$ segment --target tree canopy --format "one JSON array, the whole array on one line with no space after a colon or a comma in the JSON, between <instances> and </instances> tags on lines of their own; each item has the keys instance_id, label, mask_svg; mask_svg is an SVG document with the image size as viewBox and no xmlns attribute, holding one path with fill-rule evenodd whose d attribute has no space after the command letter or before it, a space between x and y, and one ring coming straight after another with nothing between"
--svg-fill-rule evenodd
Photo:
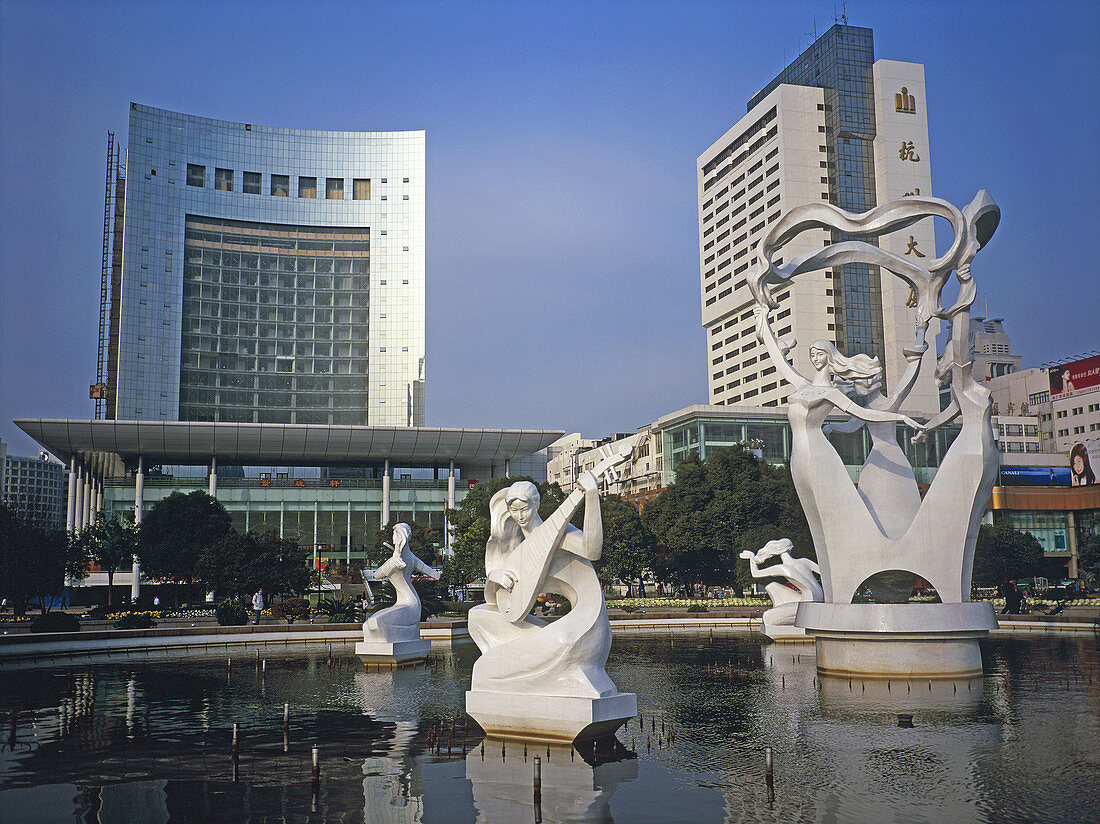
<instances>
[{"instance_id":1,"label":"tree canopy","mask_svg":"<svg viewBox=\"0 0 1100 824\"><path fill-rule=\"evenodd\" d=\"M0 596L10 599L16 616L22 616L32 601L37 601L44 611L48 611L51 599L62 592L65 577L83 577L88 564L80 545L63 531L49 528L40 521L26 521L6 506L0 503Z\"/></svg>"},{"instance_id":2,"label":"tree canopy","mask_svg":"<svg viewBox=\"0 0 1100 824\"><path fill-rule=\"evenodd\" d=\"M81 547L81 553L107 573L108 579L107 602L109 606L113 604L113 581L115 572L120 568L131 564L137 546L138 530L134 524L116 519L108 519L101 511L93 523L74 539Z\"/></svg>"},{"instance_id":3,"label":"tree canopy","mask_svg":"<svg viewBox=\"0 0 1100 824\"><path fill-rule=\"evenodd\" d=\"M276 530L260 535L251 532L241 535L232 530L217 542L202 549L196 567L195 578L222 597L245 597L262 588L267 595L295 594L305 591L310 584L312 573L305 563L305 554L296 541L279 538Z\"/></svg>"},{"instance_id":4,"label":"tree canopy","mask_svg":"<svg viewBox=\"0 0 1100 824\"><path fill-rule=\"evenodd\" d=\"M1100 578L1100 534L1092 534L1085 537L1081 542L1079 549L1078 567L1079 573L1082 577L1088 576L1093 584Z\"/></svg>"},{"instance_id":5,"label":"tree canopy","mask_svg":"<svg viewBox=\"0 0 1100 824\"><path fill-rule=\"evenodd\" d=\"M676 467L676 480L643 510L643 520L658 540L653 566L656 576L686 587L694 584L743 586L751 579L745 562L737 557L743 549L757 550L767 541L785 537L791 539L798 556L815 558L811 536L787 467L773 467L739 445L713 451L704 462L693 452Z\"/></svg>"},{"instance_id":6,"label":"tree canopy","mask_svg":"<svg viewBox=\"0 0 1100 824\"><path fill-rule=\"evenodd\" d=\"M1042 574L1044 557L1042 546L1036 538L1029 533L1016 530L1007 523L993 525L983 524L980 528L975 550L973 570L973 584L985 587L998 586L1011 580Z\"/></svg>"},{"instance_id":7,"label":"tree canopy","mask_svg":"<svg viewBox=\"0 0 1100 824\"><path fill-rule=\"evenodd\" d=\"M192 583L200 579L197 570L199 560L204 550L216 545L229 534L231 527L230 516L223 505L203 491L197 490L189 494L175 492L155 504L144 518L140 527L137 553L142 566L143 573L150 577L161 578L180 583Z\"/></svg>"},{"instance_id":8,"label":"tree canopy","mask_svg":"<svg viewBox=\"0 0 1100 824\"><path fill-rule=\"evenodd\" d=\"M636 581L641 593L643 576L650 570L654 561L657 542L635 507L619 495L609 494L602 498L603 546L601 558L595 565L597 572L604 583L609 583L611 578L617 578L631 585Z\"/></svg>"}]
</instances>

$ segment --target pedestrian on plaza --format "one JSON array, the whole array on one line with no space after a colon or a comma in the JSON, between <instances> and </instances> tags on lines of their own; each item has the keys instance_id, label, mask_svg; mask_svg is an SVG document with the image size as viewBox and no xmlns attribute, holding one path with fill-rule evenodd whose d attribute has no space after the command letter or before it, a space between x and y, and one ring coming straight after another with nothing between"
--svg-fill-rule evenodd
<instances>
[{"instance_id":1,"label":"pedestrian on plaza","mask_svg":"<svg viewBox=\"0 0 1100 824\"><path fill-rule=\"evenodd\" d=\"M252 607L254 615L253 625L257 625L259 622L261 613L264 607L263 591L261 587L254 595L252 601Z\"/></svg>"}]
</instances>

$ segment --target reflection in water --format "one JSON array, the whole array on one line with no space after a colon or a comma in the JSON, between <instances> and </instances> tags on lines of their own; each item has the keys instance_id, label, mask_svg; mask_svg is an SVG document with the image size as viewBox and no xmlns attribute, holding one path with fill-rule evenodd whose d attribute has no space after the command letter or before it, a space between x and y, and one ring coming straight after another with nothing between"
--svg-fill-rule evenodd
<instances>
[{"instance_id":1,"label":"reflection in water","mask_svg":"<svg viewBox=\"0 0 1100 824\"><path fill-rule=\"evenodd\" d=\"M616 741L600 748L597 755L584 757L568 746L533 746L525 758L514 744L511 756L502 756L491 738L492 746L467 753L465 764L465 775L472 785L473 802L479 824L533 820L569 822L613 822L609 805L612 795L621 783L632 781L638 777L638 764L635 756ZM540 758L541 796L536 804L534 793L534 766L536 757Z\"/></svg>"},{"instance_id":2,"label":"reflection in water","mask_svg":"<svg viewBox=\"0 0 1100 824\"><path fill-rule=\"evenodd\" d=\"M1045 639L986 642L986 677L972 681L892 682L818 678L810 649L763 644L756 635L686 634L617 638L607 669L618 684L639 694L641 718L632 719L609 752L539 747L509 743L503 758L499 744L466 727L462 707L474 655L473 645L434 650L426 668L363 672L348 647L333 657L291 650L259 667L218 656L0 670L0 712L8 727L0 742L0 817L5 822L229 822L260 820L464 824L503 821L585 822L862 821L1062 821L1087 819L1099 801L1100 654L1092 640ZM763 775L765 746L774 749L776 799L769 804ZM321 775L315 812L311 803L310 749L321 747ZM233 722L241 729L239 781L232 781L229 754ZM534 756L541 759L541 804L534 806ZM284 702L292 707L285 749L282 723ZM912 715L912 728L899 726L898 715Z\"/></svg>"}]
</instances>

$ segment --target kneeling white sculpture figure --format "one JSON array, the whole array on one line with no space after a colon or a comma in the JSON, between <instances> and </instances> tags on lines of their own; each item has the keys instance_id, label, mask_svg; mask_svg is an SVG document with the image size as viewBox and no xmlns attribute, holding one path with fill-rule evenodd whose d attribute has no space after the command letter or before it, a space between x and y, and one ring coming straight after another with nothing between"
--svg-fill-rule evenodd
<instances>
[{"instance_id":1,"label":"kneeling white sculpture figure","mask_svg":"<svg viewBox=\"0 0 1100 824\"><path fill-rule=\"evenodd\" d=\"M790 554L793 549L793 543L786 538L771 541L755 553L750 550L743 551L740 557L748 560L751 574L756 578L784 577L789 580L790 586L774 580L764 586L774 606L762 614L764 633L773 640L805 637L805 630L794 625L798 604L803 601L824 601L824 595L816 575L820 570L818 564L807 558L796 558ZM780 561L763 568L759 565L777 557Z\"/></svg>"},{"instance_id":2,"label":"kneeling white sculpture figure","mask_svg":"<svg viewBox=\"0 0 1100 824\"><path fill-rule=\"evenodd\" d=\"M613 475L615 466L630 457L628 447L613 455L608 451L598 467L579 476L579 486L545 522L538 513L540 499L536 485L523 480L497 492L490 501L491 529L486 548L486 603L469 611L469 631L482 653L473 668L471 689L466 695L466 710L490 736L516 739L566 742L609 735L638 712L635 694L620 693L604 669L612 642L602 588L592 564L602 552L602 521L599 497L600 475ZM564 595L572 607L567 615L550 623L529 614L540 593ZM583 502L584 531L568 523Z\"/></svg>"},{"instance_id":3,"label":"kneeling white sculpture figure","mask_svg":"<svg viewBox=\"0 0 1100 824\"><path fill-rule=\"evenodd\" d=\"M396 601L394 605L374 613L363 624L364 640L356 644L356 653L366 664L395 666L425 659L431 647L431 641L420 638L419 627L421 615L421 603L412 582L413 573L418 573L437 579L440 573L420 560L410 549L411 527L405 523L397 523L392 533L393 543L384 544L393 550L391 557L374 572L374 580L388 579L395 589Z\"/></svg>"},{"instance_id":4,"label":"kneeling white sculpture figure","mask_svg":"<svg viewBox=\"0 0 1100 824\"><path fill-rule=\"evenodd\" d=\"M977 293L969 268L976 253L991 237L999 220L999 209L984 190L963 211L936 197L906 197L855 216L829 204L814 203L794 208L779 220L760 243L761 263L748 280L756 300L757 334L775 367L792 387L787 404L791 431L791 474L814 540L825 603L802 602L795 622L815 637L818 669L824 673L891 677L980 675L979 639L997 625L990 604L969 602L975 540L1000 465L991 425L991 393L970 374L969 311ZM802 376L787 358L796 341L779 339L769 324L769 312L779 306L769 289L802 274L849 263L873 264L908 283L916 333L914 344L903 351L909 365L888 398L881 390L882 371L877 358L859 354L844 357L830 341L817 341L809 347L813 378ZM949 220L956 238L945 256L921 263L859 239L841 241L782 263L775 262L784 246L804 231L832 230L854 238L879 238L933 217ZM936 367L937 384L950 390L950 406L923 426L898 411L921 369L929 325L933 317L951 324L951 338ZM923 500L912 468L897 440L897 423L902 422L917 430L916 444L931 431L961 414L962 429L947 451ZM854 487L840 456L826 437L826 429L853 431L866 425L873 444ZM941 604L905 604L917 579L928 581L940 596ZM958 300L945 308L940 295L953 271L959 283ZM828 427L825 418L840 411L851 418ZM852 603L857 591L869 597L872 603Z\"/></svg>"}]
</instances>

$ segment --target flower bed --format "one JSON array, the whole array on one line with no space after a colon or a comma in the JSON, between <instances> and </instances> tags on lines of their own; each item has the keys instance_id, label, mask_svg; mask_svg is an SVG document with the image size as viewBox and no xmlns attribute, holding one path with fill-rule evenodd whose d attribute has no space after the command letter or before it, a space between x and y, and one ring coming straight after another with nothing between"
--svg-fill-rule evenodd
<instances>
[{"instance_id":1,"label":"flower bed","mask_svg":"<svg viewBox=\"0 0 1100 824\"><path fill-rule=\"evenodd\" d=\"M743 598L684 599L668 598L632 598L620 599L608 602L609 607L627 610L643 608L658 608L662 607L683 608L698 604L708 607L747 607L754 608L770 606L770 598Z\"/></svg>"}]
</instances>

